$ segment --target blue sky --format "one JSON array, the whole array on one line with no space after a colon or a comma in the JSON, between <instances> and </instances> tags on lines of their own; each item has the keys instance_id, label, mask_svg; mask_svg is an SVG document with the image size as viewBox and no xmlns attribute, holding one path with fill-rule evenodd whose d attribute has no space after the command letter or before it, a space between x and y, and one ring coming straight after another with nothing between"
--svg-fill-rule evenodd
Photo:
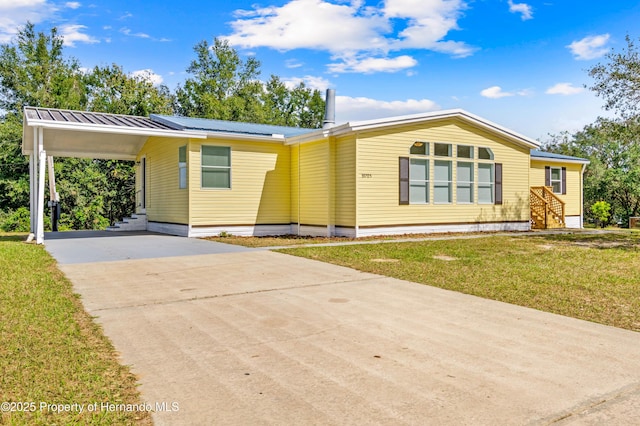
<instances>
[{"instance_id":1,"label":"blue sky","mask_svg":"<svg viewBox=\"0 0 640 426\"><path fill-rule=\"evenodd\" d=\"M612 49L622 51L627 33L636 40L640 35L640 1L535 0L285 0L181 1L100 1L0 0L0 43L9 42L19 27L29 20L42 32L56 25L65 39L66 54L77 58L84 68L115 63L130 73L142 74L173 89L187 77L185 71L194 57L193 46L201 40L211 41L216 37L226 38L243 56L254 55L260 60L263 80L274 74L293 84L302 81L315 89L334 88L337 93L337 123L454 108L461 108L533 138L545 141L549 133L578 130L606 113L601 108L603 102L583 86L592 84L586 69L604 60L603 55Z\"/></svg>"}]
</instances>

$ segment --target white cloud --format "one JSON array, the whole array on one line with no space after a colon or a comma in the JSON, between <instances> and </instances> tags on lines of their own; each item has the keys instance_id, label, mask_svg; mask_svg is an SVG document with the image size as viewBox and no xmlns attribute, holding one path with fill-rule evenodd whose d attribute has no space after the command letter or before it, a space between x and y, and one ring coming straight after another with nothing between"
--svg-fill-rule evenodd
<instances>
[{"instance_id":1,"label":"white cloud","mask_svg":"<svg viewBox=\"0 0 640 426\"><path fill-rule=\"evenodd\" d=\"M482 90L480 93L483 97L494 99L513 96L515 95L515 93L503 91L501 87L499 86L493 86Z\"/></svg>"},{"instance_id":2,"label":"white cloud","mask_svg":"<svg viewBox=\"0 0 640 426\"><path fill-rule=\"evenodd\" d=\"M42 22L53 15L56 10L56 6L46 0L0 0L0 43L9 43L18 32L19 29L25 25L27 21L36 24Z\"/></svg>"},{"instance_id":3,"label":"white cloud","mask_svg":"<svg viewBox=\"0 0 640 426\"><path fill-rule=\"evenodd\" d=\"M520 13L522 21L526 20L533 19L533 12L532 8L529 4L523 3L515 3L511 0L508 0L509 8L510 13Z\"/></svg>"},{"instance_id":4,"label":"white cloud","mask_svg":"<svg viewBox=\"0 0 640 426\"><path fill-rule=\"evenodd\" d=\"M576 60L589 60L598 58L603 56L609 51L606 46L611 36L608 34L604 34L593 36L588 36L578 41L574 41L566 47L570 49Z\"/></svg>"},{"instance_id":5,"label":"white cloud","mask_svg":"<svg viewBox=\"0 0 640 426\"><path fill-rule=\"evenodd\" d=\"M81 32L87 28L87 27L83 25L71 24L59 27L59 31L60 35L63 39L63 45L70 47L75 47L76 42L86 43L90 44L99 43L99 40L89 35Z\"/></svg>"},{"instance_id":6,"label":"white cloud","mask_svg":"<svg viewBox=\"0 0 640 426\"><path fill-rule=\"evenodd\" d=\"M423 113L440 109L436 103L427 99L419 99L421 100L410 99L402 101L385 101L362 97L336 96L336 118L338 123L350 121L354 121L374 119L400 115Z\"/></svg>"},{"instance_id":7,"label":"white cloud","mask_svg":"<svg viewBox=\"0 0 640 426\"><path fill-rule=\"evenodd\" d=\"M573 95L581 93L585 90L581 87L576 87L571 84L573 83L561 82L563 83L558 83L551 87L547 89L545 93L555 95L555 94L562 95Z\"/></svg>"},{"instance_id":8,"label":"white cloud","mask_svg":"<svg viewBox=\"0 0 640 426\"><path fill-rule=\"evenodd\" d=\"M291 69L294 68L298 68L304 65L302 63L295 59L289 59L285 61L285 65L286 67Z\"/></svg>"},{"instance_id":9,"label":"white cloud","mask_svg":"<svg viewBox=\"0 0 640 426\"><path fill-rule=\"evenodd\" d=\"M412 56L404 55L393 58L382 58L366 57L362 59L347 57L342 58L342 62L328 64L328 68L330 72L341 73L345 73L349 72L358 73L389 72L395 72L416 66L417 62Z\"/></svg>"},{"instance_id":10,"label":"white cloud","mask_svg":"<svg viewBox=\"0 0 640 426\"><path fill-rule=\"evenodd\" d=\"M301 78L299 77L283 78L282 80L287 88L291 89L297 86L301 83L304 83L306 87L310 88L313 90L318 90L322 92L331 86L330 82L326 79L322 77L312 76L306 76Z\"/></svg>"},{"instance_id":11,"label":"white cloud","mask_svg":"<svg viewBox=\"0 0 640 426\"><path fill-rule=\"evenodd\" d=\"M333 72L371 72L378 71L395 72L415 65L415 60L404 54L395 58L387 58L388 52L406 49L423 49L441 52L460 57L470 55L475 49L463 43L444 39L451 31L457 29L457 21L466 6L463 0L389 0L378 6L366 6L362 0L345 1L315 0L290 0L282 6L259 7L255 5L253 10L239 10L235 12L235 20L230 23L233 33L225 37L230 44L244 48L267 47L283 51L301 48L329 51L334 59L342 62L329 64Z\"/></svg>"},{"instance_id":12,"label":"white cloud","mask_svg":"<svg viewBox=\"0 0 640 426\"><path fill-rule=\"evenodd\" d=\"M150 69L143 69L141 70L134 71L130 73L131 77L143 80L146 80L157 86L163 83L163 77L157 74Z\"/></svg>"},{"instance_id":13,"label":"white cloud","mask_svg":"<svg viewBox=\"0 0 640 426\"><path fill-rule=\"evenodd\" d=\"M77 9L81 7L81 3L73 1L71 2L69 2L65 3L65 7L72 9Z\"/></svg>"},{"instance_id":14,"label":"white cloud","mask_svg":"<svg viewBox=\"0 0 640 426\"><path fill-rule=\"evenodd\" d=\"M158 42L167 42L171 41L170 39L166 38L156 38L151 36L151 35L141 32L133 33L130 28L124 27L119 30L122 34L123 34L127 36L140 38L147 39Z\"/></svg>"}]
</instances>

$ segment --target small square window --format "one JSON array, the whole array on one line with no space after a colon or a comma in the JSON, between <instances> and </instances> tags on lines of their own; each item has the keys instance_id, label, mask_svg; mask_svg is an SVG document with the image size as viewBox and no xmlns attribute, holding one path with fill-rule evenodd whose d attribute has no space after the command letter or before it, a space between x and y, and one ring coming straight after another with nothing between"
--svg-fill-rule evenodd
<instances>
[{"instance_id":1,"label":"small square window","mask_svg":"<svg viewBox=\"0 0 640 426\"><path fill-rule=\"evenodd\" d=\"M452 153L452 144L436 143L434 145L434 154L437 156L447 157L451 157Z\"/></svg>"},{"instance_id":2,"label":"small square window","mask_svg":"<svg viewBox=\"0 0 640 426\"><path fill-rule=\"evenodd\" d=\"M474 151L472 146L462 145L458 145L457 148L457 157L460 158L473 159L473 151Z\"/></svg>"}]
</instances>

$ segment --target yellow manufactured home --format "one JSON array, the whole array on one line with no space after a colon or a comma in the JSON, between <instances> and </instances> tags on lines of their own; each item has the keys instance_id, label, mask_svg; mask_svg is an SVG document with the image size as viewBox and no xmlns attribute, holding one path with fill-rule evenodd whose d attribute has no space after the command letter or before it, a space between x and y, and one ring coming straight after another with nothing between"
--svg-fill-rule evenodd
<instances>
[{"instance_id":1,"label":"yellow manufactured home","mask_svg":"<svg viewBox=\"0 0 640 426\"><path fill-rule=\"evenodd\" d=\"M296 234L358 237L385 234L512 230L553 227L582 227L582 179L587 160L537 151L538 142L460 109L326 126L319 130L157 115L137 117L26 107L23 152L32 158L32 193L38 193L38 173L43 155L127 159L136 161L136 213L143 218L146 230L195 237L221 234L254 235ZM32 197L32 207L38 207L38 195Z\"/></svg>"}]
</instances>

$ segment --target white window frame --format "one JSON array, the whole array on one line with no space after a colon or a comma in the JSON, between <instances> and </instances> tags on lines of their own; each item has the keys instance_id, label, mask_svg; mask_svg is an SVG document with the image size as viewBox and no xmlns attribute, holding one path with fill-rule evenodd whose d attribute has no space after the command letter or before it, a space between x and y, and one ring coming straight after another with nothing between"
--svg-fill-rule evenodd
<instances>
[{"instance_id":1,"label":"white window frame","mask_svg":"<svg viewBox=\"0 0 640 426\"><path fill-rule=\"evenodd\" d=\"M232 176L231 171L231 148L227 146L209 145L202 145L200 154L201 166L201 189L212 190L220 190L231 189ZM229 166L211 166L203 164L203 152L206 147L223 148L227 149L229 162ZM228 186L222 187L204 186L203 173L205 169L214 170L228 170Z\"/></svg>"},{"instance_id":2,"label":"white window frame","mask_svg":"<svg viewBox=\"0 0 640 426\"><path fill-rule=\"evenodd\" d=\"M457 179L456 186L456 204L473 204L475 198L474 183L475 163L472 161L458 161L456 167L456 175ZM464 181L460 180L459 175L459 171L461 167L461 163L465 167L470 166L471 168L469 181ZM470 200L466 201L460 201L459 195L461 187L465 188L469 188L470 194Z\"/></svg>"},{"instance_id":3,"label":"white window frame","mask_svg":"<svg viewBox=\"0 0 640 426\"><path fill-rule=\"evenodd\" d=\"M493 161L494 159L494 155L491 149L487 147L478 147L478 159L480 160ZM481 150L486 150L489 156L489 158L482 158L480 154Z\"/></svg>"},{"instance_id":4,"label":"white window frame","mask_svg":"<svg viewBox=\"0 0 640 426\"><path fill-rule=\"evenodd\" d=\"M549 174L549 182L551 187L554 194L562 194L563 179L562 178L562 168L560 167L550 167ZM559 179L553 179L554 170L558 172ZM559 191L556 191L554 187L555 182L558 186Z\"/></svg>"},{"instance_id":5,"label":"white window frame","mask_svg":"<svg viewBox=\"0 0 640 426\"><path fill-rule=\"evenodd\" d=\"M470 145L458 144L460 145L456 145L456 153L457 158L467 159L468 160L472 160L474 159L474 155L475 147L471 145ZM468 148L469 150L469 155L468 157L462 156L460 156L460 149L461 147Z\"/></svg>"},{"instance_id":6,"label":"white window frame","mask_svg":"<svg viewBox=\"0 0 640 426\"><path fill-rule=\"evenodd\" d=\"M179 156L178 167L179 172L178 174L179 186L178 184L179 189L186 189L188 184L187 173L187 144L178 148L178 158ZM181 159L181 152L184 148L184 161L180 161Z\"/></svg>"},{"instance_id":7,"label":"white window frame","mask_svg":"<svg viewBox=\"0 0 640 426\"><path fill-rule=\"evenodd\" d=\"M478 204L495 204L495 165L492 163L478 163L478 179L477 188L478 186L477 194ZM488 166L490 167L490 182L480 181L480 169ZM490 190L491 197L490 201L481 200L480 198L481 188L489 188Z\"/></svg>"},{"instance_id":8,"label":"white window frame","mask_svg":"<svg viewBox=\"0 0 640 426\"><path fill-rule=\"evenodd\" d=\"M453 166L452 161L448 160L434 160L434 178L433 182L434 192L434 204L452 204L453 200L452 188L453 184L452 178L453 170L452 171ZM449 173L448 180L436 180L436 168L439 163L442 164L446 163L448 165L448 169ZM438 201L436 198L436 188L442 188L446 186L448 190L448 197L447 201Z\"/></svg>"},{"instance_id":9,"label":"white window frame","mask_svg":"<svg viewBox=\"0 0 640 426\"><path fill-rule=\"evenodd\" d=\"M430 182L429 178L430 168L429 159L423 158L409 158L409 204L429 204L430 200L429 194L430 190ZM426 168L425 179L414 179L411 172L412 166L413 164L417 164L419 163L423 163L425 168ZM419 187L424 188L426 197L426 201L417 201L412 198L411 193L412 195L411 187Z\"/></svg>"}]
</instances>

